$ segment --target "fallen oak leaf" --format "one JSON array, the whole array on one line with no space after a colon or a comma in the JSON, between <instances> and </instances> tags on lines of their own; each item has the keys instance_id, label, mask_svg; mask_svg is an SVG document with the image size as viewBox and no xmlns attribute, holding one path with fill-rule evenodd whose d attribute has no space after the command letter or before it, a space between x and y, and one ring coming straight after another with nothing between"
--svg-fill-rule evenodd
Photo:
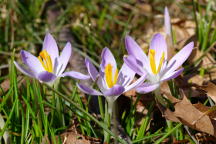
<instances>
[{"instance_id":1,"label":"fallen oak leaf","mask_svg":"<svg viewBox=\"0 0 216 144\"><path fill-rule=\"evenodd\" d=\"M216 137L216 120L212 119L213 118L208 115L209 114L211 113L205 112L207 113L203 112L196 107L188 100L183 91L182 89L180 92L182 99L173 103L175 110L173 111L170 110L161 106L160 105L160 109L166 118L172 121L179 122L190 127L190 128L207 133ZM199 119L198 121L196 120ZM196 121L195 123L193 122ZM169 97L171 97L170 95Z\"/></svg>"},{"instance_id":2,"label":"fallen oak leaf","mask_svg":"<svg viewBox=\"0 0 216 144\"><path fill-rule=\"evenodd\" d=\"M216 111L216 106L213 106L211 107L207 110L196 120L192 123L193 125L202 118L206 115L210 115L211 113L215 113ZM200 108L200 105L199 106Z\"/></svg>"},{"instance_id":3,"label":"fallen oak leaf","mask_svg":"<svg viewBox=\"0 0 216 144\"><path fill-rule=\"evenodd\" d=\"M202 89L206 91L208 96L216 103L216 93L215 88L216 90L216 85L214 83L210 82L208 82L206 86L205 84L205 87Z\"/></svg>"},{"instance_id":4,"label":"fallen oak leaf","mask_svg":"<svg viewBox=\"0 0 216 144\"><path fill-rule=\"evenodd\" d=\"M196 103L198 104L193 104L193 106L194 106L200 111L204 113L208 111L211 107L203 105L202 103ZM212 112L208 112L207 115L211 117L209 118L215 119L216 115L216 111L210 111Z\"/></svg>"},{"instance_id":5,"label":"fallen oak leaf","mask_svg":"<svg viewBox=\"0 0 216 144\"><path fill-rule=\"evenodd\" d=\"M183 97L182 101L179 102L175 104L175 111L172 113L184 124L185 124L194 129L198 129L197 130L206 132L211 134L214 135L214 129L213 125L209 124L211 123L211 121L209 117L205 115L198 121L194 124L193 123L196 119L202 115L202 112L201 112L193 106L184 94L182 91L181 94Z\"/></svg>"}]
</instances>

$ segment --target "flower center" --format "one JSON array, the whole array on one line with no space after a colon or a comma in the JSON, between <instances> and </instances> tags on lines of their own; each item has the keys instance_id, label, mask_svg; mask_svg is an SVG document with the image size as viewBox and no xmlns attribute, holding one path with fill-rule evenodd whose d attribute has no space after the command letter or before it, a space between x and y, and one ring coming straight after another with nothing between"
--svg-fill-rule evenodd
<instances>
[{"instance_id":1,"label":"flower center","mask_svg":"<svg viewBox=\"0 0 216 144\"><path fill-rule=\"evenodd\" d=\"M150 64L152 71L154 74L158 74L160 71L164 60L165 54L163 51L161 58L160 59L160 61L158 66L156 69L155 55L155 50L154 49L150 49L149 56Z\"/></svg>"},{"instance_id":2,"label":"flower center","mask_svg":"<svg viewBox=\"0 0 216 144\"><path fill-rule=\"evenodd\" d=\"M105 77L108 87L111 88L117 83L118 74L118 70L117 68L113 77L113 68L111 64L107 64L105 68Z\"/></svg>"},{"instance_id":3,"label":"flower center","mask_svg":"<svg viewBox=\"0 0 216 144\"><path fill-rule=\"evenodd\" d=\"M49 72L53 72L53 70L52 61L50 56L46 50L42 50L39 55L38 58L42 65L45 70Z\"/></svg>"}]
</instances>

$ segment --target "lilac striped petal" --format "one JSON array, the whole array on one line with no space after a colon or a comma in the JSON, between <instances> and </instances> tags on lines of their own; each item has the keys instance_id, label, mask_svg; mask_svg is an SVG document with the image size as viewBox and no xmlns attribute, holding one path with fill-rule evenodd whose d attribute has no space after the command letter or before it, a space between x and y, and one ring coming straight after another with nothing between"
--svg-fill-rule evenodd
<instances>
[{"instance_id":1,"label":"lilac striped petal","mask_svg":"<svg viewBox=\"0 0 216 144\"><path fill-rule=\"evenodd\" d=\"M102 78L104 77L99 76L96 82L98 87L102 93L103 92L106 91L108 89L109 89L104 79Z\"/></svg>"},{"instance_id":2,"label":"lilac striped petal","mask_svg":"<svg viewBox=\"0 0 216 144\"><path fill-rule=\"evenodd\" d=\"M123 86L124 87L129 85L134 78L135 74L135 72L124 63L119 72L117 83L118 84Z\"/></svg>"},{"instance_id":3,"label":"lilac striped petal","mask_svg":"<svg viewBox=\"0 0 216 144\"><path fill-rule=\"evenodd\" d=\"M153 91L158 88L160 84L158 83L152 84L148 83L144 83L137 88L136 89L137 92L143 94L148 93L152 91Z\"/></svg>"},{"instance_id":4,"label":"lilac striped petal","mask_svg":"<svg viewBox=\"0 0 216 144\"><path fill-rule=\"evenodd\" d=\"M161 81L168 81L168 80L176 78L178 76L183 72L184 68L182 68L176 71L167 73L162 77Z\"/></svg>"},{"instance_id":5,"label":"lilac striped petal","mask_svg":"<svg viewBox=\"0 0 216 144\"><path fill-rule=\"evenodd\" d=\"M182 49L173 57L172 58L169 62L167 66L169 67L169 66L173 64L174 65L170 68L169 72L171 72L175 70L181 66L187 59L190 55L193 49L194 45L194 44L195 43L191 42L188 44Z\"/></svg>"},{"instance_id":6,"label":"lilac striped petal","mask_svg":"<svg viewBox=\"0 0 216 144\"><path fill-rule=\"evenodd\" d=\"M171 65L167 66L168 65L166 61L164 64L164 67L162 67L160 73L159 74L161 78L163 76L167 73L169 73L169 71L175 63L177 61L174 61Z\"/></svg>"},{"instance_id":7,"label":"lilac striped petal","mask_svg":"<svg viewBox=\"0 0 216 144\"><path fill-rule=\"evenodd\" d=\"M70 42L67 42L67 43L63 50L62 51L60 56L58 60L58 68L57 69L58 75L61 75L64 71L67 65L70 58L72 52L72 48Z\"/></svg>"},{"instance_id":8,"label":"lilac striped petal","mask_svg":"<svg viewBox=\"0 0 216 144\"><path fill-rule=\"evenodd\" d=\"M124 59L125 65L126 63L128 67L129 67L135 72L139 75L142 75L146 73L144 70L142 62L141 62L133 57L132 55L128 55L130 56L125 56Z\"/></svg>"},{"instance_id":9,"label":"lilac striped petal","mask_svg":"<svg viewBox=\"0 0 216 144\"><path fill-rule=\"evenodd\" d=\"M56 79L56 75L47 71L42 71L44 72L40 72L37 77L40 81L44 82L48 82L46 83L54 81Z\"/></svg>"},{"instance_id":10,"label":"lilac striped petal","mask_svg":"<svg viewBox=\"0 0 216 144\"><path fill-rule=\"evenodd\" d=\"M51 34L49 33L47 33L44 39L43 45L43 49L42 47L43 51L45 49L51 57L53 63L54 61L55 63L55 59L59 57L59 54L58 47L55 40ZM54 67L54 62L53 65Z\"/></svg>"},{"instance_id":11,"label":"lilac striped petal","mask_svg":"<svg viewBox=\"0 0 216 144\"><path fill-rule=\"evenodd\" d=\"M167 35L171 36L171 25L169 12L167 7L165 7L164 14L164 21L165 31Z\"/></svg>"},{"instance_id":12,"label":"lilac striped petal","mask_svg":"<svg viewBox=\"0 0 216 144\"><path fill-rule=\"evenodd\" d=\"M160 60L162 56L163 51L165 55L165 61L167 58L167 46L164 36L159 33L155 34L153 37L150 45L150 49L154 49L155 51L155 58L157 66L159 65Z\"/></svg>"},{"instance_id":13,"label":"lilac striped petal","mask_svg":"<svg viewBox=\"0 0 216 144\"><path fill-rule=\"evenodd\" d=\"M104 92L103 91L104 96L117 96L121 95L124 91L125 90L124 87L123 87L119 85L114 85L113 87Z\"/></svg>"},{"instance_id":14,"label":"lilac striped petal","mask_svg":"<svg viewBox=\"0 0 216 144\"><path fill-rule=\"evenodd\" d=\"M101 95L103 94L98 91L94 89L93 89L81 84L77 84L77 87L83 92L90 95Z\"/></svg>"},{"instance_id":15,"label":"lilac striped petal","mask_svg":"<svg viewBox=\"0 0 216 144\"><path fill-rule=\"evenodd\" d=\"M24 74L30 77L35 77L34 73L29 70L28 70L20 65L16 62L14 60L14 63L17 69Z\"/></svg>"},{"instance_id":16,"label":"lilac striped petal","mask_svg":"<svg viewBox=\"0 0 216 144\"><path fill-rule=\"evenodd\" d=\"M75 71L68 71L70 72L65 72L61 75L59 76L62 77L69 76L70 77L78 79L85 80L90 78L90 76L86 75L83 74Z\"/></svg>"},{"instance_id":17,"label":"lilac striped petal","mask_svg":"<svg viewBox=\"0 0 216 144\"><path fill-rule=\"evenodd\" d=\"M146 75L141 76L138 80L135 80L137 81L133 83L127 87L126 87L124 92L126 92L130 90L140 86L144 81L146 77Z\"/></svg>"},{"instance_id":18,"label":"lilac striped petal","mask_svg":"<svg viewBox=\"0 0 216 144\"><path fill-rule=\"evenodd\" d=\"M20 54L23 62L32 72L33 70L33 73L39 73L43 71L44 71L44 69L38 58L34 56L30 53L24 50L21 50Z\"/></svg>"},{"instance_id":19,"label":"lilac striped petal","mask_svg":"<svg viewBox=\"0 0 216 144\"><path fill-rule=\"evenodd\" d=\"M99 75L99 73L95 67L87 57L85 60L85 63L89 74L94 82L95 80L96 82L96 80Z\"/></svg>"},{"instance_id":20,"label":"lilac striped petal","mask_svg":"<svg viewBox=\"0 0 216 144\"><path fill-rule=\"evenodd\" d=\"M101 55L102 61L102 62L100 66L102 71L104 71L105 67L107 64L111 64L113 66L113 70L116 70L117 67L115 58L114 57L110 50L108 48L104 48Z\"/></svg>"},{"instance_id":21,"label":"lilac striped petal","mask_svg":"<svg viewBox=\"0 0 216 144\"><path fill-rule=\"evenodd\" d=\"M144 52L135 41L132 37L128 36L126 36L125 41L125 43L128 54L133 56L137 59L143 62L145 66L146 66L146 65L148 62L148 58Z\"/></svg>"}]
</instances>

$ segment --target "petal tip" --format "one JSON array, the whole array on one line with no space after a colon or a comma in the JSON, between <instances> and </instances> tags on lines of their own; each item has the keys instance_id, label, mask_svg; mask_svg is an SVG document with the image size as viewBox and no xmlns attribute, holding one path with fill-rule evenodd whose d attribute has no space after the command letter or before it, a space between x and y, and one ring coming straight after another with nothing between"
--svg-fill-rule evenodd
<instances>
[{"instance_id":1,"label":"petal tip","mask_svg":"<svg viewBox=\"0 0 216 144\"><path fill-rule=\"evenodd\" d=\"M164 36L160 33L156 33L153 37L153 38L164 39Z\"/></svg>"},{"instance_id":2,"label":"petal tip","mask_svg":"<svg viewBox=\"0 0 216 144\"><path fill-rule=\"evenodd\" d=\"M72 48L72 46L70 42L69 41L66 43L66 47L67 45L68 47Z\"/></svg>"},{"instance_id":3,"label":"petal tip","mask_svg":"<svg viewBox=\"0 0 216 144\"><path fill-rule=\"evenodd\" d=\"M168 14L169 15L168 7L166 6L165 5L164 12L165 10L165 15Z\"/></svg>"},{"instance_id":4,"label":"petal tip","mask_svg":"<svg viewBox=\"0 0 216 144\"><path fill-rule=\"evenodd\" d=\"M130 37L132 36L127 35L126 34L125 39L126 41L134 38Z\"/></svg>"}]
</instances>

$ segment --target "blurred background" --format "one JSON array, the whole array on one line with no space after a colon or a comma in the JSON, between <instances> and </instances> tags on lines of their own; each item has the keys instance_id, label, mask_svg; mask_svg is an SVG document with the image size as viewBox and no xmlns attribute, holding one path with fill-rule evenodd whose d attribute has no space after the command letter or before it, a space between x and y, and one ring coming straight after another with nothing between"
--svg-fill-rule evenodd
<instances>
[{"instance_id":1,"label":"blurred background","mask_svg":"<svg viewBox=\"0 0 216 144\"><path fill-rule=\"evenodd\" d=\"M193 13L193 6L192 1L186 1L180 0L176 1L170 0L117 0L119 1L111 0L35 0L3 0L0 4L1 15L0 22L0 43L1 65L6 66L8 58L12 53L14 49L17 55L21 49L28 50L37 55L41 49L41 45L46 32L53 34L57 41L64 44L66 41L70 41L74 49L80 54L85 56L87 55L97 62L101 51L104 47L109 47L117 57L122 64L122 57L126 52L124 46L124 36L127 35L134 37L144 50L148 48L148 44L153 34L157 32L163 32L164 21L163 20L164 9L166 5L170 12L172 19L172 23L177 42L187 39L195 34L195 23ZM205 5L206 1L200 1ZM61 49L64 45L60 45Z\"/></svg>"}]
</instances>

